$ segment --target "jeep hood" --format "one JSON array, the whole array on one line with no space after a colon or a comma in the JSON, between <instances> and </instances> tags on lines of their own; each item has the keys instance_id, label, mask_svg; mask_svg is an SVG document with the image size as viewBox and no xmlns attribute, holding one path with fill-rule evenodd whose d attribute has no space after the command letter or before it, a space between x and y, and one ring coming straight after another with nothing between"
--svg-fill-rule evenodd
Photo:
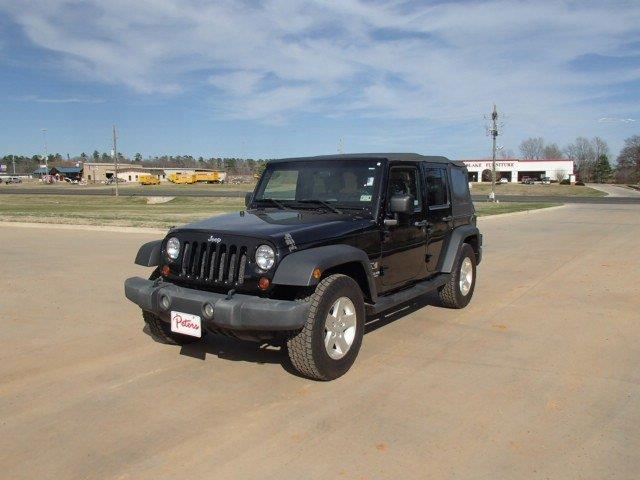
<instances>
[{"instance_id":1,"label":"jeep hood","mask_svg":"<svg viewBox=\"0 0 640 480\"><path fill-rule=\"evenodd\" d=\"M228 234L269 239L279 246L285 245L284 235L289 234L297 245L302 245L312 242L321 242L326 239L337 238L362 231L374 226L373 220L369 219L356 218L345 214L321 213L313 211L279 210L274 211L258 210L247 211L221 215L197 222L192 223L176 229L178 231L194 230L211 232L213 234Z\"/></svg>"}]
</instances>

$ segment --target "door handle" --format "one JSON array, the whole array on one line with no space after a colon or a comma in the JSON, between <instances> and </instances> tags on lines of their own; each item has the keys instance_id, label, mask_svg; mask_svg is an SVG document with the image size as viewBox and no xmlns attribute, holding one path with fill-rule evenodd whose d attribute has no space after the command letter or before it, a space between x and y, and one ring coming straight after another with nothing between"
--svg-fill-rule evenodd
<instances>
[{"instance_id":1,"label":"door handle","mask_svg":"<svg viewBox=\"0 0 640 480\"><path fill-rule=\"evenodd\" d=\"M453 216L451 215L449 215L444 217L443 216L442 221L449 222L453 220Z\"/></svg>"},{"instance_id":2,"label":"door handle","mask_svg":"<svg viewBox=\"0 0 640 480\"><path fill-rule=\"evenodd\" d=\"M422 228L426 227L428 223L427 220L424 220L420 221L414 222L414 226L421 228Z\"/></svg>"}]
</instances>

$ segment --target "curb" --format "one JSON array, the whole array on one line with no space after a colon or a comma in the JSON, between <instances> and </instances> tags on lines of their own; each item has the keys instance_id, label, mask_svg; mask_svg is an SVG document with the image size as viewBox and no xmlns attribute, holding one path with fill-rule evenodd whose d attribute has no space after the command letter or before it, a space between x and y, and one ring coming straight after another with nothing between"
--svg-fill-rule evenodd
<instances>
[{"instance_id":1,"label":"curb","mask_svg":"<svg viewBox=\"0 0 640 480\"><path fill-rule=\"evenodd\" d=\"M139 227L100 226L96 225L74 224L65 224L30 222L22 222L0 221L0 227L34 228L47 229L72 230L98 231L120 233L145 233L160 234L164 235L168 230L168 228L164 229Z\"/></svg>"},{"instance_id":2,"label":"curb","mask_svg":"<svg viewBox=\"0 0 640 480\"><path fill-rule=\"evenodd\" d=\"M539 209L526 210L515 212L510 212L478 217L478 222L485 221L494 218L500 218L516 216L531 215L568 207L565 204L550 207L538 208Z\"/></svg>"}]
</instances>

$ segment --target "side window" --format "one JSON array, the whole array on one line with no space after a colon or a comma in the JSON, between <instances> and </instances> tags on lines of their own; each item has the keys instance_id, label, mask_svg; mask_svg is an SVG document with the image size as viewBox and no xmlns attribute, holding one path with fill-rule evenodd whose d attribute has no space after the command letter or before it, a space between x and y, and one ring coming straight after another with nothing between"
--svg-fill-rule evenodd
<instances>
[{"instance_id":1,"label":"side window","mask_svg":"<svg viewBox=\"0 0 640 480\"><path fill-rule=\"evenodd\" d=\"M413 167L392 167L390 171L389 184L389 199L394 195L412 195L414 199L414 211L418 212L422 210L422 197L419 177L417 168Z\"/></svg>"},{"instance_id":2,"label":"side window","mask_svg":"<svg viewBox=\"0 0 640 480\"><path fill-rule=\"evenodd\" d=\"M451 168L451 179L453 194L453 196L458 204L463 203L468 203L470 199L469 197L468 182L468 178L466 172L459 168Z\"/></svg>"},{"instance_id":3,"label":"side window","mask_svg":"<svg viewBox=\"0 0 640 480\"><path fill-rule=\"evenodd\" d=\"M446 169L442 168L427 168L426 172L427 194L427 200L429 208L447 206L449 203L447 188L447 182Z\"/></svg>"}]
</instances>

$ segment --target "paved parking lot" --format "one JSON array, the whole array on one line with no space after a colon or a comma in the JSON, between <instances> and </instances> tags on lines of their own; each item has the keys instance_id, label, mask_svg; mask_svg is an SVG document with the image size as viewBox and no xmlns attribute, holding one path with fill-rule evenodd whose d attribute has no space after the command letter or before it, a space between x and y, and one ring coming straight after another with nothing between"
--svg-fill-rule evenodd
<instances>
[{"instance_id":1,"label":"paved parking lot","mask_svg":"<svg viewBox=\"0 0 640 480\"><path fill-rule=\"evenodd\" d=\"M313 479L340 478L445 478L484 479L553 478L636 479L640 470L640 205L572 205L563 208L482 220L486 249L473 302L466 310L453 311L426 304L371 323L356 365L345 377L330 383L316 383L291 374L280 352L211 337L200 346L181 349L154 343L144 331L139 311L123 297L122 279L148 271L131 263L139 245L155 234L100 232L68 229L0 227L2 249L0 299L0 471L3 478L45 479L116 478L123 479L208 478Z\"/></svg>"}]
</instances>

